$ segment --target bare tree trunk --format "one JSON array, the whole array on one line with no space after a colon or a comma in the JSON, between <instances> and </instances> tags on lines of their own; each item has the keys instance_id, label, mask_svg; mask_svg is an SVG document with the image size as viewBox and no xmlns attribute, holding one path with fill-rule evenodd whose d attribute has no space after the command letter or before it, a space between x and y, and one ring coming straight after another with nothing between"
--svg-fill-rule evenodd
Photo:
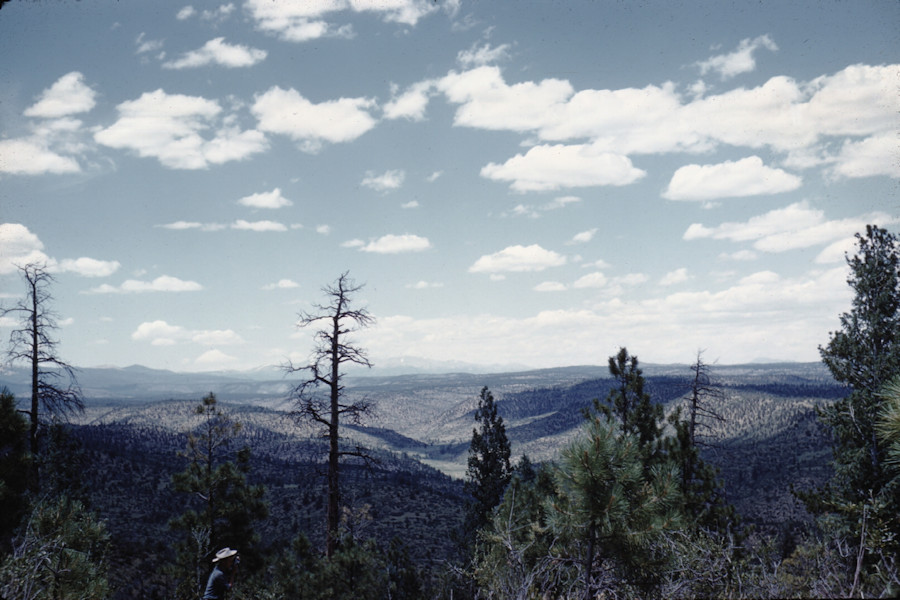
<instances>
[{"instance_id":1,"label":"bare tree trunk","mask_svg":"<svg viewBox=\"0 0 900 600\"><path fill-rule=\"evenodd\" d=\"M332 557L336 548L339 524L340 493L339 470L339 420L340 414L339 395L339 319L335 316L333 324L330 395L330 421L328 429L329 443L327 520L326 553L328 557Z\"/></svg>"},{"instance_id":2,"label":"bare tree trunk","mask_svg":"<svg viewBox=\"0 0 900 600\"><path fill-rule=\"evenodd\" d=\"M32 288L30 292L32 305L30 319L31 354L32 386L29 439L30 443L30 449L32 457L38 457L38 430L40 389L39 366L39 346L38 297L35 283L29 281ZM38 460L31 460L31 483L32 489L37 490L39 486L39 479Z\"/></svg>"}]
</instances>

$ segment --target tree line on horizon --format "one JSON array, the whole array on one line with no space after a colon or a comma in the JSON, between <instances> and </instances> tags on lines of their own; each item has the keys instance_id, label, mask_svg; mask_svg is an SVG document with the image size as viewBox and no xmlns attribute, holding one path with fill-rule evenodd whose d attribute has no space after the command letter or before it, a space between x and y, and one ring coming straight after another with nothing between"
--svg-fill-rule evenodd
<instances>
[{"instance_id":1,"label":"tree line on horizon","mask_svg":"<svg viewBox=\"0 0 900 600\"><path fill-rule=\"evenodd\" d=\"M145 597L200 599L212 558L222 546L240 549L242 577L228 598L434 598L565 599L675 597L884 597L900 595L900 242L895 234L871 225L857 235L857 252L847 258L853 301L819 354L835 380L847 387L848 395L818 408L818 418L831 434L833 475L822 488L794 491L815 521L790 545L743 525L714 466L701 453L713 443L721 391L700 351L691 367L691 388L681 407L667 412L648 392L638 358L623 347L607 360L613 387L584 411L581 432L552 462L535 464L525 455L514 461L497 400L486 386L478 397L464 483L467 503L455 538L456 555L441 567L424 567L401 538L380 544L360 525L373 519L369 505L351 506L342 496L341 466L348 457L365 462L376 460L365 448L346 445L342 432L347 424L358 424L373 408L366 400L349 402L344 395L343 374L348 365L372 366L365 350L354 343L352 333L373 323L373 316L353 302L359 286L345 272L323 290L326 301L299 315L298 326L314 328L315 351L307 364L285 364L285 373L301 376L291 393L294 419L318 427L326 444L323 547L317 547L300 531L288 547L263 549L257 525L270 515L265 486L251 483L251 447L234 448L242 424L226 412L211 392L195 408L192 428L177 459L183 467L168 483L184 500L184 512L171 515L169 526L177 542L161 571L171 584ZM65 425L65 414L83 409L74 369L59 357L51 290L54 278L45 265L20 266L27 293L15 306L0 310L20 323L10 336L8 358L31 366L31 401L22 405L5 389L0 394L0 600L142 597L137 590L113 589L109 572L111 537L105 521L88 505L76 461L78 450Z\"/></svg>"}]
</instances>

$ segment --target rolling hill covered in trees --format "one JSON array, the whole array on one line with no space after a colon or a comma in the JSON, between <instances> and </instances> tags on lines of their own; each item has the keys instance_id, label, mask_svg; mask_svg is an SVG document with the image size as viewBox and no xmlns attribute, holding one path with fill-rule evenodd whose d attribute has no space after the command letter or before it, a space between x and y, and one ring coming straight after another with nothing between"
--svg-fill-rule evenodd
<instances>
[{"instance_id":1,"label":"rolling hill covered in trees","mask_svg":"<svg viewBox=\"0 0 900 600\"><path fill-rule=\"evenodd\" d=\"M289 382L224 376L176 374L137 368L84 370L80 376L85 393L85 411L73 420L70 432L82 450L76 456L83 498L106 522L112 539L113 586L131 580L138 571L155 573L141 578L143 588L162 594L175 583L158 567L168 560L174 536L168 521L184 509L185 499L172 488L171 477L183 467L187 435L199 425L193 409L205 388L216 393L225 412L242 426L231 446L251 448L249 480L265 487L270 514L258 527L264 551L286 546L301 531L319 545L324 518L324 440L314 438L314 430L292 417L284 395ZM479 389L486 385L493 391L512 447L513 463L526 454L534 463L556 460L561 449L578 435L593 399L605 397L614 383L601 367L587 366L511 373L414 375L349 378L346 394L371 400L376 409L369 421L345 429L346 443L366 447L375 460L344 465L345 504L359 513L356 535L370 535L386 546L395 536L415 550L412 560L419 568L435 570L457 552L455 538L465 503L462 483ZM725 419L711 431L714 443L703 456L720 471L728 499L749 524L782 538L811 518L791 492L791 486L814 488L827 480L830 452L827 437L816 419L815 409L845 393L821 364L764 364L713 367L714 379L723 393L715 408ZM690 389L690 371L687 365L649 365L645 367L648 393L669 412L683 403ZM0 382L14 391L24 389L21 375L7 372ZM135 557L128 549L135 545L149 550ZM150 597L121 591L117 597Z\"/></svg>"}]
</instances>

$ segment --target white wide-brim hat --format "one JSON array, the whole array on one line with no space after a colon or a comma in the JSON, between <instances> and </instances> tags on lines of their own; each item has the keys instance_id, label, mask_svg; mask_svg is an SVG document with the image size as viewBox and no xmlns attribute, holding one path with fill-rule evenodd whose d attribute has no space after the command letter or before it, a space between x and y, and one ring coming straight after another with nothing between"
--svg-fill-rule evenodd
<instances>
[{"instance_id":1,"label":"white wide-brim hat","mask_svg":"<svg viewBox=\"0 0 900 600\"><path fill-rule=\"evenodd\" d=\"M225 547L218 551L215 557L211 562L217 562L219 561L237 554L238 551L234 549L230 549L229 547Z\"/></svg>"}]
</instances>

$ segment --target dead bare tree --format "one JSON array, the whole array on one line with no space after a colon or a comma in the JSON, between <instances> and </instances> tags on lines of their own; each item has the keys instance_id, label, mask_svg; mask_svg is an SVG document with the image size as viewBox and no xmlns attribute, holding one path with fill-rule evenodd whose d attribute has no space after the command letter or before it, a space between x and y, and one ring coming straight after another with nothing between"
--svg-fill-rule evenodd
<instances>
[{"instance_id":1,"label":"dead bare tree","mask_svg":"<svg viewBox=\"0 0 900 600\"><path fill-rule=\"evenodd\" d=\"M83 409L83 403L74 368L59 357L58 342L54 337L54 332L59 329L57 313L51 307L53 300L50 287L55 280L45 264L31 263L18 268L26 284L26 293L14 306L0 311L0 316L15 315L21 324L11 332L7 357L10 363L25 362L31 367L31 400L30 409L21 411L30 418L30 449L33 456L38 453L38 429L43 409L55 416Z\"/></svg>"},{"instance_id":2,"label":"dead bare tree","mask_svg":"<svg viewBox=\"0 0 900 600\"><path fill-rule=\"evenodd\" d=\"M329 446L327 476L328 497L327 502L326 555L331 558L336 548L340 522L340 491L339 468L341 456L364 456L360 449L342 450L340 446L340 424L343 419L358 424L362 417L372 411L370 403L364 399L349 403L343 401L343 366L349 364L371 367L366 351L356 345L348 338L351 334L374 323L374 319L365 308L354 308L353 297L364 285L356 285L345 271L333 284L321 288L329 302L315 305L313 312L300 312L297 327L302 328L322 324L314 334L315 347L307 365L298 366L289 361L283 368L288 375L305 371L309 376L293 388L291 395L296 407L296 415L306 421L322 426ZM327 389L327 396L317 392L320 385Z\"/></svg>"},{"instance_id":3,"label":"dead bare tree","mask_svg":"<svg viewBox=\"0 0 900 600\"><path fill-rule=\"evenodd\" d=\"M724 422L725 420L714 408L713 403L720 402L724 399L724 392L712 380L710 372L710 365L704 362L702 357L703 351L699 350L695 361L690 368L694 375L688 400L688 416L690 443L696 447L708 447L713 445L710 432L712 430L711 421Z\"/></svg>"}]
</instances>

